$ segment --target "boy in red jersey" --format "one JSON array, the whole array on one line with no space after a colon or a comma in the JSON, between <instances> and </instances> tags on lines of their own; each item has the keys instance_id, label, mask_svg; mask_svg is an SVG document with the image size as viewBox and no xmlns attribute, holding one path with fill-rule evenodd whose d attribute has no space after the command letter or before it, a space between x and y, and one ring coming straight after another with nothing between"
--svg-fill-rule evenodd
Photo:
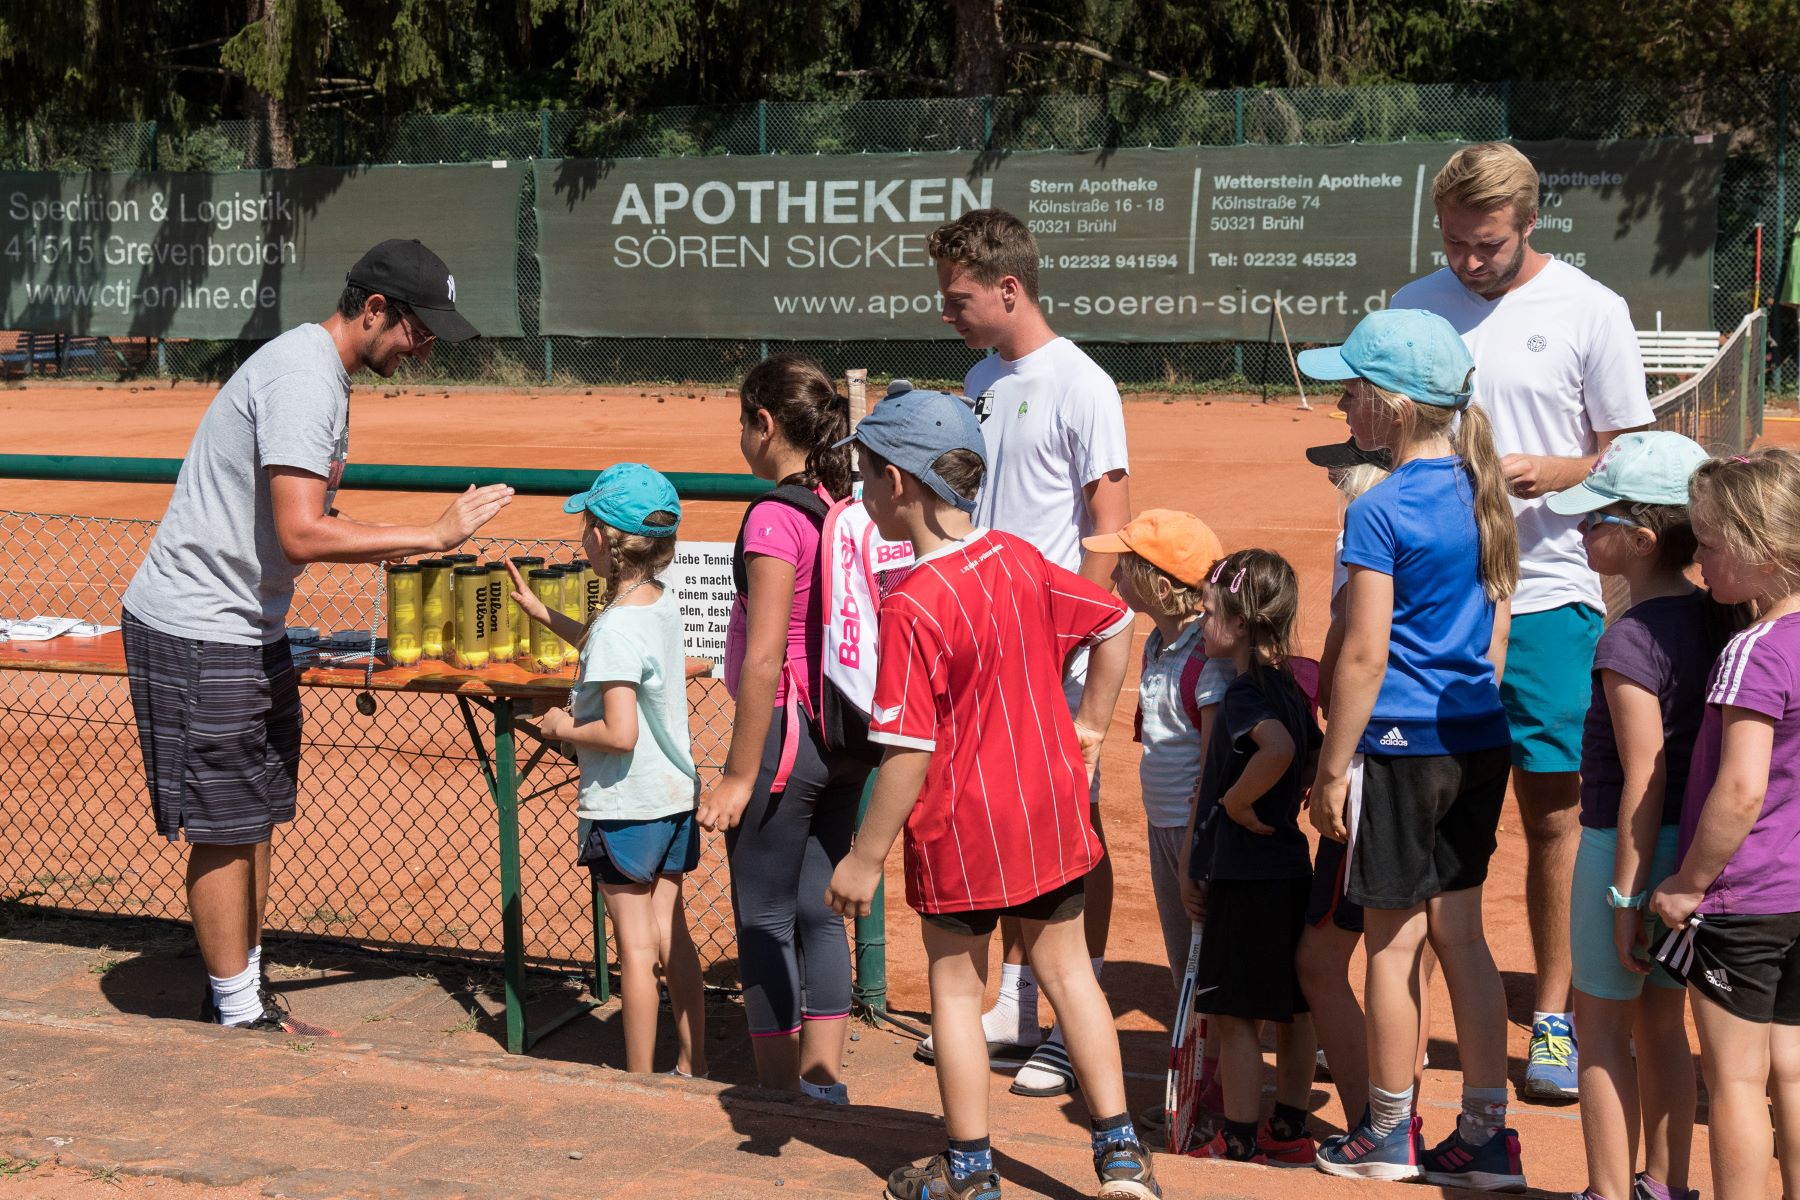
<instances>
[{"instance_id":1,"label":"boy in red jersey","mask_svg":"<svg viewBox=\"0 0 1800 1200\"><path fill-rule=\"evenodd\" d=\"M883 537L912 542L917 557L911 575L881 604L878 676L869 738L888 746L870 807L852 850L833 875L826 902L845 915L866 915L889 849L904 825L907 900L920 914L929 967L936 1069L945 1112L947 1151L889 1175L889 1200L999 1200L988 1135L988 1054L981 1020L989 940L1001 916L1019 917L1038 981L1056 1009L1090 1114L1100 1198L1152 1200L1162 1195L1127 1112L1116 1028L1090 965L1083 930L1083 879L1104 853L1088 819L1088 784L1126 672L1131 614L1121 602L1010 534L975 527L969 517L987 465L979 423L960 398L914 389L884 399L852 434L864 483L864 502ZM1085 695L1072 720L1062 699L1062 669L1071 651L1092 646Z\"/></svg>"}]
</instances>

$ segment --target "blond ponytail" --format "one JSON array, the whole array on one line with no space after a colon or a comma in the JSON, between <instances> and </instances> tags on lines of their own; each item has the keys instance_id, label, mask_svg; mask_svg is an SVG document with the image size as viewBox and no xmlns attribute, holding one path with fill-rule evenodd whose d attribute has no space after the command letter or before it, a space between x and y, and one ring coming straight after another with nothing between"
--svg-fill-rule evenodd
<instances>
[{"instance_id":1,"label":"blond ponytail","mask_svg":"<svg viewBox=\"0 0 1800 1200\"><path fill-rule=\"evenodd\" d=\"M1500 459L1494 445L1491 420L1479 404L1466 404L1450 432L1450 441L1468 471L1474 490L1474 507L1479 543L1480 576L1489 599L1496 603L1507 600L1516 590L1519 578L1519 554L1517 528Z\"/></svg>"}]
</instances>

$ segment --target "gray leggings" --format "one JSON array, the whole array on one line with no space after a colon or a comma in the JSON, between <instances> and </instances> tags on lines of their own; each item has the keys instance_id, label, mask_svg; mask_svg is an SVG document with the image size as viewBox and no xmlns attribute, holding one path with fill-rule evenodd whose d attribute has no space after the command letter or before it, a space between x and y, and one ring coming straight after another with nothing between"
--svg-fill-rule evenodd
<instances>
[{"instance_id":1,"label":"gray leggings","mask_svg":"<svg viewBox=\"0 0 1800 1200\"><path fill-rule=\"evenodd\" d=\"M805 719L790 777L782 793L770 793L782 752L786 712L777 708L768 733L756 786L738 825L726 833L742 988L751 1036L778 1036L799 1030L803 1019L835 1018L847 1014L851 1001L851 961L844 921L825 905L824 894L836 865L850 851L858 803L870 769L858 762L826 753L815 727Z\"/></svg>"}]
</instances>

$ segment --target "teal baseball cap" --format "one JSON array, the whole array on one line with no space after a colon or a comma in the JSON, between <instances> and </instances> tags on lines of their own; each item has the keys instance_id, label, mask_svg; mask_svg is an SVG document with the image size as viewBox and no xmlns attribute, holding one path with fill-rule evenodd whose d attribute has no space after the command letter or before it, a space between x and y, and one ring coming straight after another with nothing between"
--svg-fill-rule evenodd
<instances>
[{"instance_id":1,"label":"teal baseball cap","mask_svg":"<svg viewBox=\"0 0 1800 1200\"><path fill-rule=\"evenodd\" d=\"M1689 501L1689 480L1695 469L1711 457L1703 447L1686 436L1670 431L1642 431L1622 434L1612 442L1582 483L1547 497L1547 507L1558 514L1571 516L1592 512L1616 503L1686 506Z\"/></svg>"},{"instance_id":2,"label":"teal baseball cap","mask_svg":"<svg viewBox=\"0 0 1800 1200\"><path fill-rule=\"evenodd\" d=\"M1303 350L1298 356L1298 367L1309 377L1336 382L1360 378L1386 390L1402 394L1421 404L1460 409L1470 401L1475 364L1461 337L1443 316L1420 309L1378 310L1363 318L1341 346Z\"/></svg>"},{"instance_id":3,"label":"teal baseball cap","mask_svg":"<svg viewBox=\"0 0 1800 1200\"><path fill-rule=\"evenodd\" d=\"M663 474L646 465L638 463L618 463L602 471L588 491L568 498L563 507L568 514L586 512L605 524L623 532L655 537L675 536L681 513L680 502L674 486ZM658 511L670 511L677 519L677 525L647 525L646 518Z\"/></svg>"}]
</instances>

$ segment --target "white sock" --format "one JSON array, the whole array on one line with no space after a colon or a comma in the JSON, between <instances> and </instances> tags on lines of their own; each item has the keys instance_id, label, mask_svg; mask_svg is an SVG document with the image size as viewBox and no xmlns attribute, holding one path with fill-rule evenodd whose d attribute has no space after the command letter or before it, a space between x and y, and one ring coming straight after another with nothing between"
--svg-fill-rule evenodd
<instances>
[{"instance_id":1,"label":"white sock","mask_svg":"<svg viewBox=\"0 0 1800 1200\"><path fill-rule=\"evenodd\" d=\"M1003 963L999 992L994 1006L982 1015L984 1038L992 1042L1024 1042L1029 1038L1035 1042L1038 1017L1038 988L1029 965Z\"/></svg>"},{"instance_id":2,"label":"white sock","mask_svg":"<svg viewBox=\"0 0 1800 1200\"><path fill-rule=\"evenodd\" d=\"M812 1098L836 1104L848 1104L846 1085L841 1082L821 1085L801 1077L799 1081L802 1093Z\"/></svg>"},{"instance_id":3,"label":"white sock","mask_svg":"<svg viewBox=\"0 0 1800 1200\"><path fill-rule=\"evenodd\" d=\"M1574 1012L1556 1012L1534 1011L1532 1023L1534 1027L1539 1023L1551 1017L1557 1017L1567 1022L1572 1032L1574 1031Z\"/></svg>"},{"instance_id":4,"label":"white sock","mask_svg":"<svg viewBox=\"0 0 1800 1200\"><path fill-rule=\"evenodd\" d=\"M220 1023L226 1025L246 1025L261 1016L261 1003L259 993L259 978L255 969L248 966L239 975L227 978L209 977L214 1003L220 1015Z\"/></svg>"},{"instance_id":5,"label":"white sock","mask_svg":"<svg viewBox=\"0 0 1800 1200\"><path fill-rule=\"evenodd\" d=\"M248 961L248 968L255 973L260 981L262 958L262 948L260 942L250 950Z\"/></svg>"}]
</instances>

